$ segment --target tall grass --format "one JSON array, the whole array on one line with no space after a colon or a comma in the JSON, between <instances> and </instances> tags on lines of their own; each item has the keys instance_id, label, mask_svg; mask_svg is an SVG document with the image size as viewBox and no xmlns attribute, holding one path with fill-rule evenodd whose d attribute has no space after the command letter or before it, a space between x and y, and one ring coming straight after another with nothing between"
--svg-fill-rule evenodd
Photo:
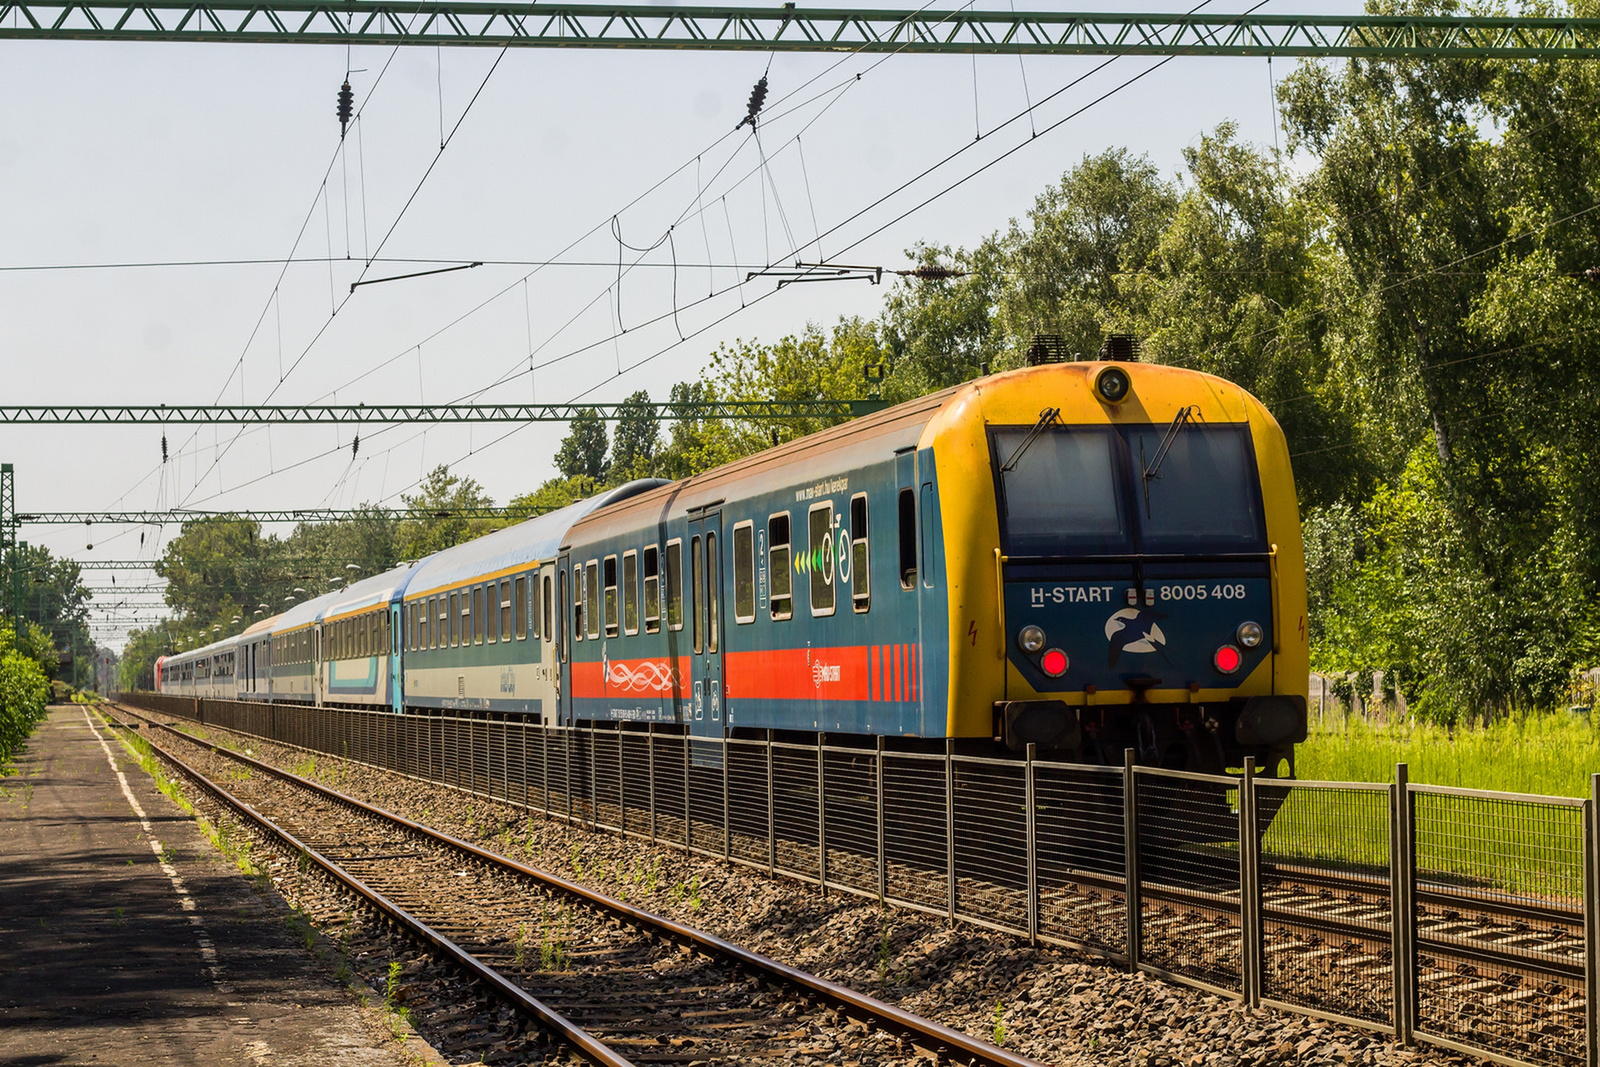
<instances>
[{"instance_id":1,"label":"tall grass","mask_svg":"<svg viewBox=\"0 0 1600 1067\"><path fill-rule=\"evenodd\" d=\"M1407 762L1410 779L1416 783L1547 795L1586 796L1590 772L1600 771L1600 732L1581 716L1563 713L1517 715L1486 726L1447 728L1419 723L1373 724L1357 718L1314 734L1297 749L1296 775L1307 780L1392 782L1396 762Z\"/></svg>"},{"instance_id":2,"label":"tall grass","mask_svg":"<svg viewBox=\"0 0 1600 1067\"><path fill-rule=\"evenodd\" d=\"M1581 716L1553 713L1515 716L1484 726L1451 729L1419 723L1375 724L1356 718L1316 732L1298 749L1296 773L1303 781L1392 782L1396 762L1406 762L1412 783L1552 796L1586 796L1590 772L1600 769L1600 732ZM1581 817L1578 809L1556 805L1422 794L1417 797L1417 868L1428 879L1571 899L1577 898L1581 879ZM1311 859L1381 873L1388 857L1387 795L1354 791L1291 790L1268 832L1263 846L1279 856Z\"/></svg>"}]
</instances>

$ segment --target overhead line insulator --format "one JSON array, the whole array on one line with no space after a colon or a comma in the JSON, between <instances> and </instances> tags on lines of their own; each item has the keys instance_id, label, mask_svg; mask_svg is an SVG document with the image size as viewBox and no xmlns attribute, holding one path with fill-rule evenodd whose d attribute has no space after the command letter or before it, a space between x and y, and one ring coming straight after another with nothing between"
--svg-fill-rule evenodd
<instances>
[{"instance_id":1,"label":"overhead line insulator","mask_svg":"<svg viewBox=\"0 0 1600 1067\"><path fill-rule=\"evenodd\" d=\"M768 80L765 73L754 86L750 95L747 105L747 114L736 127L736 131L747 124L755 128L759 114L763 107L768 91Z\"/></svg>"},{"instance_id":2,"label":"overhead line insulator","mask_svg":"<svg viewBox=\"0 0 1600 1067\"><path fill-rule=\"evenodd\" d=\"M345 135L349 124L353 116L353 91L347 78L343 83L338 93L337 117L339 118L341 129L341 140Z\"/></svg>"}]
</instances>

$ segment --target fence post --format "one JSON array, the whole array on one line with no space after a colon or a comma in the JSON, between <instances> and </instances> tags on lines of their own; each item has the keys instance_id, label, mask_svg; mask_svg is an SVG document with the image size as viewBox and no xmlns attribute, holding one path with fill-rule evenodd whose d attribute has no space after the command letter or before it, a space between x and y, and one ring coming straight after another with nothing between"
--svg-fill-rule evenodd
<instances>
[{"instance_id":1,"label":"fence post","mask_svg":"<svg viewBox=\"0 0 1600 1067\"><path fill-rule=\"evenodd\" d=\"M1395 1002L1395 1032L1398 1043L1409 1045L1414 1043L1414 1029L1417 1017L1414 889L1415 883L1414 807L1409 787L1407 763L1397 763L1391 793L1391 885L1393 978Z\"/></svg>"},{"instance_id":2,"label":"fence post","mask_svg":"<svg viewBox=\"0 0 1600 1067\"><path fill-rule=\"evenodd\" d=\"M825 786L825 758L826 734L819 732L817 736L818 839L819 878L821 893L825 897L827 893L828 872L827 853Z\"/></svg>"},{"instance_id":3,"label":"fence post","mask_svg":"<svg viewBox=\"0 0 1600 1067\"><path fill-rule=\"evenodd\" d=\"M1039 928L1038 902L1039 898L1036 841L1036 744L1031 742L1026 745L1025 758L1025 804L1027 892L1027 926L1030 943L1037 945Z\"/></svg>"},{"instance_id":4,"label":"fence post","mask_svg":"<svg viewBox=\"0 0 1600 1067\"><path fill-rule=\"evenodd\" d=\"M576 728L569 724L562 731L564 752L566 812L566 820L569 826L573 823L572 764L572 755L573 751L572 736Z\"/></svg>"},{"instance_id":5,"label":"fence post","mask_svg":"<svg viewBox=\"0 0 1600 1067\"><path fill-rule=\"evenodd\" d=\"M617 749L619 832L621 836L626 837L627 831L625 771L626 767L624 749L625 743L624 724L619 720L616 725L617 731L616 735Z\"/></svg>"},{"instance_id":6,"label":"fence post","mask_svg":"<svg viewBox=\"0 0 1600 1067\"><path fill-rule=\"evenodd\" d=\"M773 744L774 730L769 728L765 732L766 785L768 818L767 822L769 862L769 875L776 876L776 853L775 812L774 808L775 794Z\"/></svg>"},{"instance_id":7,"label":"fence post","mask_svg":"<svg viewBox=\"0 0 1600 1067\"><path fill-rule=\"evenodd\" d=\"M550 815L550 783L548 770L549 748L549 717L541 714L540 721L540 738L542 811L547 819Z\"/></svg>"},{"instance_id":8,"label":"fence post","mask_svg":"<svg viewBox=\"0 0 1600 1067\"><path fill-rule=\"evenodd\" d=\"M684 805L683 811L684 819L684 847L686 851L692 850L691 758L692 732L686 732L683 737L683 753L682 768L684 789L683 793Z\"/></svg>"},{"instance_id":9,"label":"fence post","mask_svg":"<svg viewBox=\"0 0 1600 1067\"><path fill-rule=\"evenodd\" d=\"M654 724L649 724L647 738L647 763L649 786L649 839L653 845L656 840L657 825L656 808L655 738L656 734Z\"/></svg>"},{"instance_id":10,"label":"fence post","mask_svg":"<svg viewBox=\"0 0 1600 1067\"><path fill-rule=\"evenodd\" d=\"M1125 893L1125 913L1127 950L1130 972L1137 974L1140 958L1142 916L1139 889L1139 863L1137 801L1133 748L1125 748L1123 770Z\"/></svg>"},{"instance_id":11,"label":"fence post","mask_svg":"<svg viewBox=\"0 0 1600 1067\"><path fill-rule=\"evenodd\" d=\"M954 758L955 740L947 737L945 749L946 850L948 919L952 927L956 921L957 881L955 858L955 811Z\"/></svg>"},{"instance_id":12,"label":"fence post","mask_svg":"<svg viewBox=\"0 0 1600 1067\"><path fill-rule=\"evenodd\" d=\"M1582 893L1584 917L1585 959L1586 1061L1589 1067L1600 1067L1600 942L1600 842L1597 838L1597 822L1600 818L1600 774L1590 774L1590 793L1583 810L1583 876Z\"/></svg>"},{"instance_id":13,"label":"fence post","mask_svg":"<svg viewBox=\"0 0 1600 1067\"><path fill-rule=\"evenodd\" d=\"M887 887L885 798L886 792L884 779L886 738L880 734L876 740L875 768L877 852L877 890L880 903L885 902Z\"/></svg>"},{"instance_id":14,"label":"fence post","mask_svg":"<svg viewBox=\"0 0 1600 1067\"><path fill-rule=\"evenodd\" d=\"M1259 1007L1262 994L1263 963L1262 906L1259 858L1259 838L1257 826L1256 779L1255 757L1245 756L1239 794L1240 866L1241 892L1241 952L1242 980L1246 1003L1251 1007Z\"/></svg>"},{"instance_id":15,"label":"fence post","mask_svg":"<svg viewBox=\"0 0 1600 1067\"><path fill-rule=\"evenodd\" d=\"M726 732L720 740L722 760L723 779L723 814L725 845L725 858L731 860L730 775L731 752Z\"/></svg>"}]
</instances>

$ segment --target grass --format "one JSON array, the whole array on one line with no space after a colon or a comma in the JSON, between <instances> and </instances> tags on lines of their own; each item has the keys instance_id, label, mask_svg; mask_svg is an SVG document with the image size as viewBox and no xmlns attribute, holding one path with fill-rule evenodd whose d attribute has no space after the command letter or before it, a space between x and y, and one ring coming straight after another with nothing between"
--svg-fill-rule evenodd
<instances>
[{"instance_id":1,"label":"grass","mask_svg":"<svg viewBox=\"0 0 1600 1067\"><path fill-rule=\"evenodd\" d=\"M1357 718L1313 735L1297 752L1297 776L1303 780L1392 783L1396 763L1405 762L1412 783L1561 797L1586 796L1590 769L1600 767L1600 733L1581 716L1554 714L1512 716L1489 725L1451 729L1420 723L1373 724ZM1548 804L1417 794L1417 869L1426 878L1571 899L1580 894L1582 818L1578 809ZM1306 790L1294 790L1274 819L1263 844L1267 851L1280 856L1301 857L1378 872L1386 870L1389 856L1387 792Z\"/></svg>"},{"instance_id":2,"label":"grass","mask_svg":"<svg viewBox=\"0 0 1600 1067\"><path fill-rule=\"evenodd\" d=\"M1582 717L1566 713L1515 715L1486 726L1447 728L1418 723L1376 724L1352 718L1343 728L1315 733L1297 751L1297 776L1311 780L1392 782L1396 762L1407 762L1411 780L1416 783L1560 796L1587 796L1589 771L1600 767L1600 733Z\"/></svg>"}]
</instances>

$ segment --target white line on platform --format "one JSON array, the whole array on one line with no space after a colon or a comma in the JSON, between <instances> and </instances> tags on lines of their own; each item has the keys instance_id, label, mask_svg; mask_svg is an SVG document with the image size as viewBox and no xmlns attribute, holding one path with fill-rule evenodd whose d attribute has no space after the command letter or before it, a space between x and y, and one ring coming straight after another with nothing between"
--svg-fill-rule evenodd
<instances>
[{"instance_id":1,"label":"white line on platform","mask_svg":"<svg viewBox=\"0 0 1600 1067\"><path fill-rule=\"evenodd\" d=\"M174 866L164 859L162 844L157 838L143 808L133 793L124 774L119 767L111 749L86 709L84 709L85 718L91 731L99 742L130 806L136 815L163 872L168 878L190 923L195 927L201 955L210 973L217 992L226 995L232 993L232 988L222 980L222 967L214 944L207 931L196 904Z\"/></svg>"}]
</instances>

